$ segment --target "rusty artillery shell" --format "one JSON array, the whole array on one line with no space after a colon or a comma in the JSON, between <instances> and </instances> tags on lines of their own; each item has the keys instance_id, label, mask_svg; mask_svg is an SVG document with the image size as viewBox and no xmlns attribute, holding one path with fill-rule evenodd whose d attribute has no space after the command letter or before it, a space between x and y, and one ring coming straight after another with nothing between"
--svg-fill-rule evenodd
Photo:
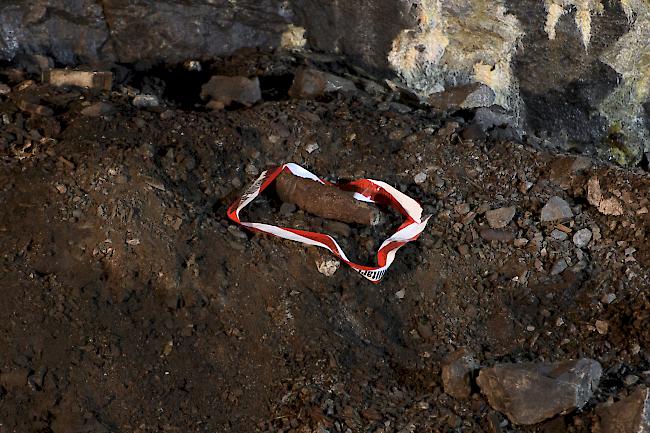
<instances>
[{"instance_id":1,"label":"rusty artillery shell","mask_svg":"<svg viewBox=\"0 0 650 433\"><path fill-rule=\"evenodd\" d=\"M305 211L320 217L350 223L354 223L366 225L377 225L380 220L380 212L376 207L370 204L356 200L351 192L341 190L335 187L324 185L318 182L292 175L284 172L276 179L276 190L281 200L288 203L292 203Z\"/></svg>"}]
</instances>

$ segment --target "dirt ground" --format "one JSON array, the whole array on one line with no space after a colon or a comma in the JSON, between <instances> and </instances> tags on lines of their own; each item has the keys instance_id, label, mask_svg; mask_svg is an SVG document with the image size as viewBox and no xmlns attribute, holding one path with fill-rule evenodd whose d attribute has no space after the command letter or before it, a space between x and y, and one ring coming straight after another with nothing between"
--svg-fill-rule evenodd
<instances>
[{"instance_id":1,"label":"dirt ground","mask_svg":"<svg viewBox=\"0 0 650 433\"><path fill-rule=\"evenodd\" d=\"M212 72L262 75L264 103L211 112L186 95L196 83L175 87L171 81L185 76L132 77L131 86L163 91L164 107L146 110L132 106L128 87L106 94L17 82L1 100L0 171L0 433L19 432L321 432L590 432L594 406L650 381L650 175L640 169L630 170L575 155L558 154L529 144L460 138L469 115L448 120L426 110L394 103L383 93L336 94L315 100L292 100L285 95L293 65L270 66L230 59L213 64ZM366 177L383 180L417 199L433 217L420 239L403 247L380 285L370 283L344 264L331 278L319 273L314 262L324 254L311 247L241 230L228 221L225 209L263 169L293 161L332 181ZM483 367L499 362L550 361L590 357L604 365L600 388L585 408L531 427L514 426L489 406L477 386L468 400L457 400L444 393L440 376L441 360L459 347L469 350ZM540 222L540 210L553 195L569 202L575 215L559 228L569 234L565 241L550 235L559 224ZM517 207L505 242L487 240L485 210L507 206ZM587 182L597 177L606 197L615 197L623 207L623 216L604 215L587 200ZM368 230L352 227L346 239L367 257L378 242ZM114 112L98 117L82 116L80 110L99 100L111 102ZM20 101L36 99L54 111L44 117L18 108ZM571 241L575 231L589 227L594 237L582 250ZM414 175L427 173L426 182L416 185ZM269 201L266 210L277 213L277 205ZM319 148L310 154L305 148L314 142ZM563 258L567 269L556 273Z\"/></svg>"}]
</instances>

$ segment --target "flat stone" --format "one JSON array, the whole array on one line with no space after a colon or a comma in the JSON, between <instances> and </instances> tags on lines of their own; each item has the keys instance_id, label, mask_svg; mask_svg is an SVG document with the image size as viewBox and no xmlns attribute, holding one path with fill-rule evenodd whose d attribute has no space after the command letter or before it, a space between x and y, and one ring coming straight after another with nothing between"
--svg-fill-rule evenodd
<instances>
[{"instance_id":1,"label":"flat stone","mask_svg":"<svg viewBox=\"0 0 650 433\"><path fill-rule=\"evenodd\" d=\"M555 262L550 272L552 276L558 275L565 271L567 269L568 265L565 259L561 258Z\"/></svg>"},{"instance_id":2,"label":"flat stone","mask_svg":"<svg viewBox=\"0 0 650 433\"><path fill-rule=\"evenodd\" d=\"M488 241L507 242L511 242L516 238L516 234L510 231L504 230L498 230L485 227L480 229L479 234L484 240Z\"/></svg>"},{"instance_id":3,"label":"flat stone","mask_svg":"<svg viewBox=\"0 0 650 433\"><path fill-rule=\"evenodd\" d=\"M442 380L445 393L457 399L467 399L471 394L471 385L470 381L472 372L478 368L478 364L470 353L464 349L459 349L446 357L442 365Z\"/></svg>"},{"instance_id":4,"label":"flat stone","mask_svg":"<svg viewBox=\"0 0 650 433\"><path fill-rule=\"evenodd\" d=\"M115 107L111 104L104 102L97 102L81 110L81 114L85 116L92 117L98 117L104 115L109 114L115 110Z\"/></svg>"},{"instance_id":5,"label":"flat stone","mask_svg":"<svg viewBox=\"0 0 650 433\"><path fill-rule=\"evenodd\" d=\"M341 77L311 68L303 68L296 73L293 83L289 91L289 95L294 98L308 99L339 91L347 92L357 90L353 82Z\"/></svg>"},{"instance_id":6,"label":"flat stone","mask_svg":"<svg viewBox=\"0 0 650 433\"><path fill-rule=\"evenodd\" d=\"M551 233L551 237L556 240L559 241L563 241L567 239L568 237L567 233L557 229L554 229Z\"/></svg>"},{"instance_id":7,"label":"flat stone","mask_svg":"<svg viewBox=\"0 0 650 433\"><path fill-rule=\"evenodd\" d=\"M238 76L229 76L215 75L205 84L202 87L200 95L203 100L210 98L211 100L220 102L226 106L230 105L234 102L239 103L245 106L251 106L262 99L260 84L257 77L250 79L246 77Z\"/></svg>"},{"instance_id":8,"label":"flat stone","mask_svg":"<svg viewBox=\"0 0 650 433\"><path fill-rule=\"evenodd\" d=\"M84 88L107 91L111 90L113 81L113 74L108 71L83 71L71 69L53 69L48 71L44 72L44 80L55 86L74 86Z\"/></svg>"},{"instance_id":9,"label":"flat stone","mask_svg":"<svg viewBox=\"0 0 650 433\"><path fill-rule=\"evenodd\" d=\"M421 184L425 182L427 178L427 174L424 172L420 172L414 176L414 182L417 184Z\"/></svg>"},{"instance_id":10,"label":"flat stone","mask_svg":"<svg viewBox=\"0 0 650 433\"><path fill-rule=\"evenodd\" d=\"M628 396L611 405L601 404L595 409L596 421L594 429L594 433L646 433L650 432L650 390L647 388L639 388Z\"/></svg>"},{"instance_id":11,"label":"flat stone","mask_svg":"<svg viewBox=\"0 0 650 433\"><path fill-rule=\"evenodd\" d=\"M560 221L568 219L573 217L573 213L568 203L563 199L557 196L553 196L542 209L541 214L541 222L547 222Z\"/></svg>"},{"instance_id":12,"label":"flat stone","mask_svg":"<svg viewBox=\"0 0 650 433\"><path fill-rule=\"evenodd\" d=\"M573 238L573 242L577 248L584 248L588 245L592 238L592 234L591 230L587 228L582 228L584 229L579 230L574 234Z\"/></svg>"},{"instance_id":13,"label":"flat stone","mask_svg":"<svg viewBox=\"0 0 650 433\"><path fill-rule=\"evenodd\" d=\"M134 97L133 101L133 105L139 108L151 108L159 106L159 102L158 98L154 95L148 94L141 94Z\"/></svg>"},{"instance_id":14,"label":"flat stone","mask_svg":"<svg viewBox=\"0 0 650 433\"><path fill-rule=\"evenodd\" d=\"M485 214L485 216L491 228L498 229L506 227L514 217L517 209L513 206L509 207L505 207L487 211Z\"/></svg>"},{"instance_id":15,"label":"flat stone","mask_svg":"<svg viewBox=\"0 0 650 433\"><path fill-rule=\"evenodd\" d=\"M447 89L441 92L434 93L428 97L429 104L435 109L439 111L456 111L462 109L470 109L480 107L488 107L494 104L495 94L493 90L484 84L478 83L470 83L472 84L463 85Z\"/></svg>"},{"instance_id":16,"label":"flat stone","mask_svg":"<svg viewBox=\"0 0 650 433\"><path fill-rule=\"evenodd\" d=\"M477 382L481 390L486 396L491 407L505 414L514 424L527 425L535 424L559 414L582 408L593 394L598 385L603 370L598 361L584 358L578 360L553 363L498 364L493 367L481 370Z\"/></svg>"}]
</instances>

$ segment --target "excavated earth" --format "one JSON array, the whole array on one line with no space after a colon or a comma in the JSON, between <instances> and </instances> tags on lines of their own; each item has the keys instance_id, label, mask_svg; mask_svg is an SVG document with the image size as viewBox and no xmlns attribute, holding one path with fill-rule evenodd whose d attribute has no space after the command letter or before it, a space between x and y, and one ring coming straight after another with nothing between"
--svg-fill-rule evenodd
<instances>
[{"instance_id":1,"label":"excavated earth","mask_svg":"<svg viewBox=\"0 0 650 433\"><path fill-rule=\"evenodd\" d=\"M285 94L295 65L255 58L216 61L210 72L261 76L264 103L211 112L198 101L198 88L210 75L164 74L155 77L132 75L129 85L104 94L16 80L1 101L0 188L0 433L15 432L590 432L597 404L650 383L650 175L640 169L625 169L577 155L555 153L523 142L463 139L461 134L473 114L444 118L424 109L391 102L389 92L335 94L312 100L292 100ZM344 264L331 278L319 273L315 263L326 254L311 247L241 230L226 218L226 209L265 168L292 161L333 182L365 177L384 180L418 200L432 217L421 239L402 248L381 284L372 284ZM457 401L442 391L441 360L460 347L472 353L482 367L500 362L553 361L591 357L604 366L599 389L584 408L530 427L515 426L491 408L475 384L470 399ZM550 235L559 224L540 222L540 209L555 195L570 203L574 216L560 226L569 236L561 241ZM509 206L517 208L504 242L489 240L485 210ZM587 182L597 177L605 196L618 199L623 215L604 215L587 200ZM336 235L371 259L377 238L360 227L341 230ZM163 107L142 110L131 105L130 88L146 88L162 97ZM115 110L96 118L79 112L96 101L110 102ZM593 232L591 243L580 249L571 240L576 231L585 227ZM17 108L36 99L53 112L42 116ZM279 213L278 203L270 199L258 213ZM414 177L423 172L427 180L416 185Z\"/></svg>"}]
</instances>

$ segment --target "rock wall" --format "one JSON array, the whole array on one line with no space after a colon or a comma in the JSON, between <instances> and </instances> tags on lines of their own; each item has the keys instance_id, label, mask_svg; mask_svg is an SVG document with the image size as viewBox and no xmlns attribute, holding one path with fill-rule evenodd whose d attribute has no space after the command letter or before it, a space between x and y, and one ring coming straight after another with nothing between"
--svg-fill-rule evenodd
<instances>
[{"instance_id":1,"label":"rock wall","mask_svg":"<svg viewBox=\"0 0 650 433\"><path fill-rule=\"evenodd\" d=\"M622 164L635 165L650 148L649 118L650 70L650 0L330 0L161 0L5 0L0 11L0 60L43 53L63 65L115 62L147 65L161 62L174 63L193 58L207 58L227 54L244 47L274 48L302 48L344 55L353 63L401 82L422 97L459 85L480 81L495 90L496 103L512 111L531 134L548 143L587 152L595 151Z\"/></svg>"}]
</instances>

